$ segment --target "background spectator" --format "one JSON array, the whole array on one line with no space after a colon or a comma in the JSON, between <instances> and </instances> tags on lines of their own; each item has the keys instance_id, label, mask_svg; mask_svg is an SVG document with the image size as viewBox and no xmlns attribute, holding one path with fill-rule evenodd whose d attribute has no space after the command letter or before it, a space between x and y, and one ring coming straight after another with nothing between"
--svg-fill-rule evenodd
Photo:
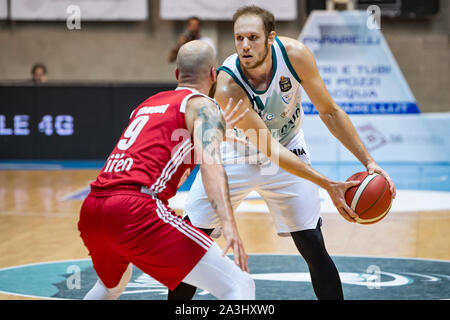
<instances>
[{"instance_id":1,"label":"background spectator","mask_svg":"<svg viewBox=\"0 0 450 320\"><path fill-rule=\"evenodd\" d=\"M37 84L38 83L45 83L47 80L47 69L45 65L41 63L38 63L34 64L31 70L32 77L32 81Z\"/></svg>"},{"instance_id":2,"label":"background spectator","mask_svg":"<svg viewBox=\"0 0 450 320\"><path fill-rule=\"evenodd\" d=\"M207 42L213 49L216 54L215 45L213 40L207 37L201 35L201 20L196 17L192 17L187 20L186 32L180 35L177 42L177 45L171 50L168 58L169 62L175 62L179 48L184 44L190 41L195 40L201 40Z\"/></svg>"}]
</instances>

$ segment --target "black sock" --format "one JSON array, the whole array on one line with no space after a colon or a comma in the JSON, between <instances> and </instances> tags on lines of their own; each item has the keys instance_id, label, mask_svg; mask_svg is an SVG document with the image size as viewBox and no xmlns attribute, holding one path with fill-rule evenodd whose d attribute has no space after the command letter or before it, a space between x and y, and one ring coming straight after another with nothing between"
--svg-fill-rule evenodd
<instances>
[{"instance_id":1,"label":"black sock","mask_svg":"<svg viewBox=\"0 0 450 320\"><path fill-rule=\"evenodd\" d=\"M173 291L169 290L168 295L168 300L191 300L195 294L196 290L196 287L185 283L181 282Z\"/></svg>"},{"instance_id":2,"label":"black sock","mask_svg":"<svg viewBox=\"0 0 450 320\"><path fill-rule=\"evenodd\" d=\"M339 274L334 263L326 250L320 226L321 226L321 221L320 219L315 229L293 232L291 234L297 248L307 263L310 272L313 288L316 295L319 300L341 300L344 298Z\"/></svg>"}]
</instances>

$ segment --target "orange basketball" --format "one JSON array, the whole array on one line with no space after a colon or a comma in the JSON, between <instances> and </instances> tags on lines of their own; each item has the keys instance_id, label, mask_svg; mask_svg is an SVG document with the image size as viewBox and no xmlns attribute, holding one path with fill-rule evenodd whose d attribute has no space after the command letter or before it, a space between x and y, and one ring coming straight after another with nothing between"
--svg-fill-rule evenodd
<instances>
[{"instance_id":1,"label":"orange basketball","mask_svg":"<svg viewBox=\"0 0 450 320\"><path fill-rule=\"evenodd\" d=\"M362 182L358 185L346 190L345 197L347 204L360 216L356 219L357 223L364 224L373 224L383 219L390 210L392 202L392 195L387 181L383 176L376 173L369 175L367 171L363 172L358 172L347 179L347 181L356 180Z\"/></svg>"}]
</instances>

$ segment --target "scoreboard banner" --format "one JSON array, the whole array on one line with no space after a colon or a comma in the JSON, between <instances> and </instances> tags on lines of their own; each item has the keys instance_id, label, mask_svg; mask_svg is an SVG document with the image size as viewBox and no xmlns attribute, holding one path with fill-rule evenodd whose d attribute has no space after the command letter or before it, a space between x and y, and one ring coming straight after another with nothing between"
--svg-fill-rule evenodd
<instances>
[{"instance_id":1,"label":"scoreboard banner","mask_svg":"<svg viewBox=\"0 0 450 320\"><path fill-rule=\"evenodd\" d=\"M0 102L0 159L55 159L92 160L105 159L111 151L128 123L130 113L143 101L150 96L160 91L173 89L177 85L123 85L93 85L87 86L52 85L38 86L0 86L0 94L2 98Z\"/></svg>"},{"instance_id":2,"label":"scoreboard banner","mask_svg":"<svg viewBox=\"0 0 450 320\"><path fill-rule=\"evenodd\" d=\"M369 15L366 11L347 11L343 12L329 11L312 11L298 39L312 51L316 59L319 71L333 100L349 114L403 114L420 112L415 99L376 21L374 16ZM318 113L307 95L304 91L302 97L304 110L306 114Z\"/></svg>"}]
</instances>

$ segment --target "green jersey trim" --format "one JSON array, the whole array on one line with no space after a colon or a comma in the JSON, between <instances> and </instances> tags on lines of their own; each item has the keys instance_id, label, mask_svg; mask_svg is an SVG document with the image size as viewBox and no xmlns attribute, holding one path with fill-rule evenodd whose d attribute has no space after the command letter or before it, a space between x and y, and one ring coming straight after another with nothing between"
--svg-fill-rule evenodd
<instances>
[{"instance_id":1,"label":"green jersey trim","mask_svg":"<svg viewBox=\"0 0 450 320\"><path fill-rule=\"evenodd\" d=\"M244 91L246 93L251 104L253 105L253 100L251 96L247 91L245 87L241 82L236 76L233 72L232 70L225 66L222 66L217 69L217 73L218 75L219 71L224 71L231 76L234 80Z\"/></svg>"},{"instance_id":2,"label":"green jersey trim","mask_svg":"<svg viewBox=\"0 0 450 320\"><path fill-rule=\"evenodd\" d=\"M261 91L255 90L246 77L243 72L240 66L239 58L237 55L236 60L236 66L242 78L245 82L251 89L255 94L261 95L265 93L269 88L275 76L277 68L277 63L276 54L275 50L273 46L271 46L272 59L272 63L273 69L271 80L269 84L266 89Z\"/></svg>"},{"instance_id":3,"label":"green jersey trim","mask_svg":"<svg viewBox=\"0 0 450 320\"><path fill-rule=\"evenodd\" d=\"M274 37L277 42L279 46L286 64L288 68L292 74L299 83L301 83L301 79L299 77L291 64L289 59L285 48L281 41L280 41L278 37Z\"/></svg>"},{"instance_id":4,"label":"green jersey trim","mask_svg":"<svg viewBox=\"0 0 450 320\"><path fill-rule=\"evenodd\" d=\"M265 107L259 96L254 96L254 99L255 103L259 110L262 110L260 111L264 110Z\"/></svg>"}]
</instances>

